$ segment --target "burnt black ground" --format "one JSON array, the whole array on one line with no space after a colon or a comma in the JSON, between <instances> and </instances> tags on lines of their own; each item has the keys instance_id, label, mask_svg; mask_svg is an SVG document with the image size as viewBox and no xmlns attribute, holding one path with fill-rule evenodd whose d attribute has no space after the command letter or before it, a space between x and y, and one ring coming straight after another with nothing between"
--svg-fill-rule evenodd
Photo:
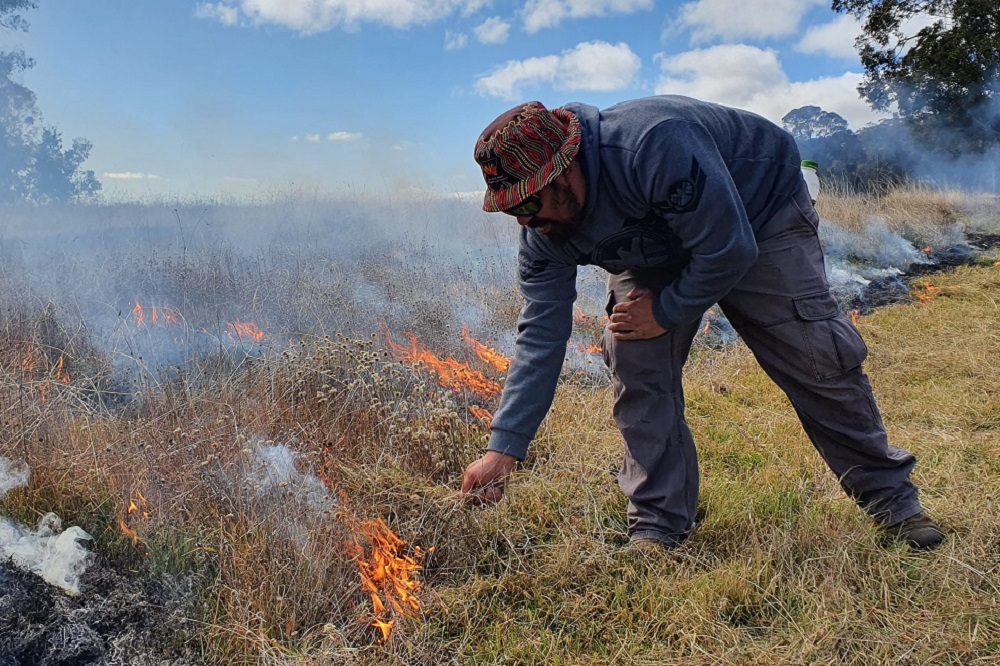
<instances>
[{"instance_id":1,"label":"burnt black ground","mask_svg":"<svg viewBox=\"0 0 1000 666\"><path fill-rule=\"evenodd\" d=\"M875 279L868 284L859 296L852 297L841 303L843 311L857 310L861 315L867 315L881 307L911 300L911 290L908 284L912 278L948 271L960 266L971 265L979 261L985 250L1000 247L1000 234L968 234L967 243L953 246L940 251L934 251L929 256L931 263L913 263L899 275Z\"/></svg>"},{"instance_id":2,"label":"burnt black ground","mask_svg":"<svg viewBox=\"0 0 1000 666\"><path fill-rule=\"evenodd\" d=\"M165 577L154 580L124 576L97 559L82 576L79 596L70 596L33 574L21 571L8 562L0 562L0 666L193 666L206 663L199 659L194 627L185 619L192 616L197 602L198 587L194 580Z\"/></svg>"}]
</instances>

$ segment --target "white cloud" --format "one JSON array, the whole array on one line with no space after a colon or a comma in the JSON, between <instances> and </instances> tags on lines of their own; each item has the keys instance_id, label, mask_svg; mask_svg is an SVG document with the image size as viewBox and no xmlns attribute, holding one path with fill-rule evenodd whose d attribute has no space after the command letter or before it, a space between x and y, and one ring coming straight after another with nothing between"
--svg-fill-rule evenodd
<instances>
[{"instance_id":1,"label":"white cloud","mask_svg":"<svg viewBox=\"0 0 1000 666\"><path fill-rule=\"evenodd\" d=\"M363 136L363 134L359 132L336 131L328 134L326 138L328 141L339 142L347 142L360 140Z\"/></svg>"},{"instance_id":2,"label":"white cloud","mask_svg":"<svg viewBox=\"0 0 1000 666\"><path fill-rule=\"evenodd\" d=\"M556 90L573 92L578 91L609 92L623 89L630 85L638 73L641 66L640 58L624 42L616 45L598 41L581 43L576 47L561 54L508 62L476 81L475 89L480 94L508 99L515 99L521 96L521 87L548 83Z\"/></svg>"},{"instance_id":3,"label":"white cloud","mask_svg":"<svg viewBox=\"0 0 1000 666\"><path fill-rule=\"evenodd\" d=\"M307 142L312 143L318 143L322 140L319 134L309 134L304 137Z\"/></svg>"},{"instance_id":4,"label":"white cloud","mask_svg":"<svg viewBox=\"0 0 1000 666\"><path fill-rule=\"evenodd\" d=\"M112 180L139 180L143 179L150 180L160 180L163 178L158 175L139 172L106 172L102 174L104 178Z\"/></svg>"},{"instance_id":5,"label":"white cloud","mask_svg":"<svg viewBox=\"0 0 1000 666\"><path fill-rule=\"evenodd\" d=\"M195 13L195 18L215 19L225 25L230 26L237 25L239 18L239 13L237 8L225 4L221 2L214 4L208 2L204 2L196 6Z\"/></svg>"},{"instance_id":6,"label":"white cloud","mask_svg":"<svg viewBox=\"0 0 1000 666\"><path fill-rule=\"evenodd\" d=\"M214 18L228 25L235 25L242 17L248 25L276 24L306 35L323 32L340 26L351 31L366 22L402 29L443 19L456 12L468 13L480 9L484 0L223 0L214 5L207 3L198 6L194 15L201 18Z\"/></svg>"},{"instance_id":7,"label":"white cloud","mask_svg":"<svg viewBox=\"0 0 1000 666\"><path fill-rule=\"evenodd\" d=\"M780 124L782 117L790 110L806 105L815 105L843 116L855 130L885 116L876 113L860 97L856 89L862 78L862 74L849 72L837 77L826 77L803 82L790 82L774 51L743 45L723 45L672 56L656 56L663 74L655 88L656 94L680 94L754 111Z\"/></svg>"},{"instance_id":8,"label":"white cloud","mask_svg":"<svg viewBox=\"0 0 1000 666\"><path fill-rule=\"evenodd\" d=\"M652 9L654 5L653 0L528 0L523 11L524 27L530 33L546 28L556 27L566 18L582 18L615 14L626 14Z\"/></svg>"},{"instance_id":9,"label":"white cloud","mask_svg":"<svg viewBox=\"0 0 1000 666\"><path fill-rule=\"evenodd\" d=\"M698 0L682 5L678 17L669 30L673 34L691 33L691 43L699 43L716 39L730 40L749 39L762 39L787 36L795 33L803 17L812 7L828 4L828 0Z\"/></svg>"},{"instance_id":10,"label":"white cloud","mask_svg":"<svg viewBox=\"0 0 1000 666\"><path fill-rule=\"evenodd\" d=\"M445 36L445 51L453 51L462 49L466 47L468 42L468 36L464 33L456 33L446 29Z\"/></svg>"},{"instance_id":11,"label":"white cloud","mask_svg":"<svg viewBox=\"0 0 1000 666\"><path fill-rule=\"evenodd\" d=\"M473 30L478 41L483 44L502 44L506 42L509 36L511 24L499 17L492 17L487 19Z\"/></svg>"},{"instance_id":12,"label":"white cloud","mask_svg":"<svg viewBox=\"0 0 1000 666\"><path fill-rule=\"evenodd\" d=\"M824 55L832 57L857 59L857 52L854 45L856 39L862 32L862 26L852 15L844 14L829 23L810 27L795 47L796 51L803 53Z\"/></svg>"}]
</instances>

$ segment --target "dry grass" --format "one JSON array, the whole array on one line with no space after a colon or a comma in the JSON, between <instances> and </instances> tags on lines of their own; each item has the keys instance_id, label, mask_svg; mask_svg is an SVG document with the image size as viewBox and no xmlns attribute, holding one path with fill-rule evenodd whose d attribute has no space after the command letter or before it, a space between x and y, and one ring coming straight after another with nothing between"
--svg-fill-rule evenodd
<instances>
[{"instance_id":1,"label":"dry grass","mask_svg":"<svg viewBox=\"0 0 1000 666\"><path fill-rule=\"evenodd\" d=\"M1000 269L991 263L928 279L930 300L884 309L859 321L872 355L867 365L893 441L919 455L916 478L926 505L951 534L942 550L921 556L884 540L843 493L803 434L785 398L762 374L745 348L695 351L687 372L688 419L699 445L706 519L690 540L669 556L645 558L626 551L625 501L613 478L622 454L607 384L586 366L562 382L555 406L501 506L486 510L465 509L456 493L462 468L482 451L485 432L466 407L493 405L439 388L425 369L396 363L377 338L319 333L341 313L361 317L367 305L351 298L356 272L336 270L323 281L307 267L268 278L267 260L194 262L191 253L180 275L151 260L141 269L162 293L165 283L181 284L191 305L210 309L213 292L264 312L269 299L310 327L279 353L248 353L242 345L220 345L171 373L155 373L139 356L109 357L58 309L7 299L0 342L0 454L31 468L30 486L7 493L1 512L28 523L49 510L96 536L91 548L118 566L144 575L195 576L201 583L200 635L206 662L224 664L871 664L1000 663L1000 477L998 365ZM419 616L399 616L388 643L369 625L373 611L354 562L358 520L382 517L407 542L428 549ZM377 285L400 321L421 313L413 328L441 354L459 354L461 339L425 290L433 270L394 264L404 278L373 259L364 264L365 285ZM482 298L487 327L512 326L510 303L454 273L454 284L437 272L454 300ZM297 453L284 477L269 476L261 454ZM835 205L861 210L871 203L827 200L821 213L828 219ZM139 492L149 502L149 518L127 514ZM933 224L965 219L960 206L933 218ZM936 204L893 219L923 221ZM14 276L1 274L4 291L25 291ZM140 546L122 534L118 518L137 532ZM33 370L24 366L28 346L40 352ZM59 382L58 358L73 380ZM249 287L239 279L257 271L259 280Z\"/></svg>"},{"instance_id":2,"label":"dry grass","mask_svg":"<svg viewBox=\"0 0 1000 666\"><path fill-rule=\"evenodd\" d=\"M889 229L909 239L935 228L947 228L958 225L967 230L988 231L996 233L998 229L997 209L1000 204L996 196L953 190L943 190L917 182L887 190L874 190L868 193L852 194L836 188L829 192L824 190L817 203L817 209L823 219L832 221L849 231L858 232L877 219L885 223Z\"/></svg>"}]
</instances>

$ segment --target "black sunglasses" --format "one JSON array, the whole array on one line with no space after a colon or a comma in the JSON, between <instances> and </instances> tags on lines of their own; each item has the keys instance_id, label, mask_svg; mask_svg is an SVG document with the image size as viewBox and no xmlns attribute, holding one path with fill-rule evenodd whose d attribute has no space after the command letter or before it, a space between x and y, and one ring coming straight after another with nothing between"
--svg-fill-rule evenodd
<instances>
[{"instance_id":1,"label":"black sunglasses","mask_svg":"<svg viewBox=\"0 0 1000 666\"><path fill-rule=\"evenodd\" d=\"M540 197L536 194L530 195L517 205L503 211L506 214L518 217L530 217L535 215L542 209L542 203Z\"/></svg>"}]
</instances>

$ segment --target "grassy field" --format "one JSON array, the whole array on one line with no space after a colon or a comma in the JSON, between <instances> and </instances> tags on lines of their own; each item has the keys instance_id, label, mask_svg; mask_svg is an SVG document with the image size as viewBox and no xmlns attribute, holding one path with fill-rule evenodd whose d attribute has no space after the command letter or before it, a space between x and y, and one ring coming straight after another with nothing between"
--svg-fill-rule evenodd
<instances>
[{"instance_id":1,"label":"grassy field","mask_svg":"<svg viewBox=\"0 0 1000 666\"><path fill-rule=\"evenodd\" d=\"M483 450L486 430L476 411L495 407L493 394L443 388L427 363L405 363L374 325L363 336L322 330L339 312L360 313L356 282L340 291L284 269L270 273L271 258L242 263L184 244L186 311L211 308L205 294L220 292L263 313L269 296L289 310L310 312L309 327L270 350L227 335L224 312L215 341L171 370L154 371L136 343L111 355L63 303L9 297L24 291L22 275L3 274L4 316L0 340L1 456L32 471L29 482L0 499L0 513L31 525L47 510L90 532L98 563L141 577L194 580L198 595L185 628L206 663L219 664L959 664L1000 664L1000 388L1000 258L920 279L911 302L881 309L857 322L871 352L867 366L892 440L919 456L915 476L926 507L950 537L935 553L916 554L885 539L842 492L802 432L786 399L759 370L744 346L697 347L686 372L687 416L699 447L705 520L681 549L649 557L626 550L625 500L613 478L623 453L605 375L582 355L566 372L553 410L499 507L479 510L464 507L457 492L462 469ZM887 226L917 245L963 230L996 230L1000 220L986 199L916 190L872 200L828 196L819 209L824 218L858 229L864 210L880 209ZM450 319L421 292L390 302L389 327L420 311L410 329L443 360L453 356L493 382L501 376L466 348ZM489 303L482 331L509 328L516 310L491 281L463 282L460 275L445 294ZM363 267L370 283L423 284L426 267L384 278L395 258ZM135 270L164 293L163 264L149 259ZM252 286L211 276L210 266L258 278ZM202 334L189 326L153 341L165 346ZM581 340L591 340L601 321L581 317ZM300 305L285 295L304 292L326 298ZM407 583L376 580L385 571Z\"/></svg>"}]
</instances>

